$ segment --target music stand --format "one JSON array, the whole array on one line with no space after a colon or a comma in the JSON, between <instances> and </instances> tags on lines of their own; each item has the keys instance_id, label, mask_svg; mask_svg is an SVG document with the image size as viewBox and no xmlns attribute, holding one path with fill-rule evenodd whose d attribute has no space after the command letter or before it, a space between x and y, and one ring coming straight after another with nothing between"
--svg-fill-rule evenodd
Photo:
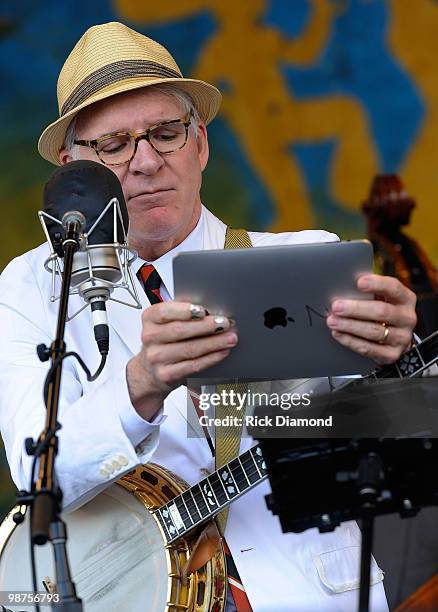
<instances>
[{"instance_id":1,"label":"music stand","mask_svg":"<svg viewBox=\"0 0 438 612\"><path fill-rule=\"evenodd\" d=\"M436 391L438 380L424 380L419 383L417 378L414 389L419 390L432 387L433 393L422 393L426 403L430 402L430 410L432 425L420 438L417 430L410 435L392 439L377 438L332 438L322 437L306 439L267 437L268 431L256 430L251 433L259 439L263 457L266 462L272 493L266 497L267 507L279 517L283 532L300 532L316 526L321 532L332 531L344 521L362 519L362 538L360 572L359 612L367 612L369 607L370 572L374 519L380 514L399 513L402 518L416 515L423 506L438 505L438 472L436 468L438 457L438 440L431 436L436 436L435 413L438 407ZM387 381L383 387L388 400L388 389L392 385L397 392L392 396L395 402L408 381L394 383ZM260 415L272 414L272 408L264 406L255 412ZM330 410L336 414L336 404L330 399ZM346 411L342 398L339 403L341 412ZM421 425L425 425L425 413L423 409ZM328 403L323 400L320 404L319 410ZM407 402L401 402L401 410L405 409ZM370 393L371 401L375 400L376 394Z\"/></svg>"}]
</instances>

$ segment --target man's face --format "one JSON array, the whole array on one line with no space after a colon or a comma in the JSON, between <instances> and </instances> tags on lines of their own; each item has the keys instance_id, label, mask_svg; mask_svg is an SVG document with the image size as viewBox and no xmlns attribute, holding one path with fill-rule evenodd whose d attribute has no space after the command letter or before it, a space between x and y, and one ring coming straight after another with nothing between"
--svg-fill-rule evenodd
<instances>
[{"instance_id":1,"label":"man's face","mask_svg":"<svg viewBox=\"0 0 438 612\"><path fill-rule=\"evenodd\" d=\"M145 259L153 259L180 243L196 226L201 210L200 192L201 174L208 160L208 146L205 126L200 124L196 138L192 126L190 126L186 145L180 150L162 155L156 152L146 140L140 140L135 156L130 162L120 166L107 166L119 177L126 200L130 220L129 243ZM90 140L114 132L140 132L157 123L182 118L185 113L179 102L171 96L144 88L116 96L95 104L79 113L76 124L76 139ZM79 158L99 161L94 149L79 145ZM66 163L72 159L69 153L63 149L60 154L61 163Z\"/></svg>"}]
</instances>

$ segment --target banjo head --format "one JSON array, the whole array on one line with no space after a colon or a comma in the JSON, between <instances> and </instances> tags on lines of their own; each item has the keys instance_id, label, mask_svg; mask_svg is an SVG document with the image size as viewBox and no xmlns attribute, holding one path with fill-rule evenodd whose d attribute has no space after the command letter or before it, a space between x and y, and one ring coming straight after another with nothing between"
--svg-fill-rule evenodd
<instances>
[{"instance_id":1,"label":"banjo head","mask_svg":"<svg viewBox=\"0 0 438 612\"><path fill-rule=\"evenodd\" d=\"M131 472L77 510L63 517L67 525L68 541L68 554L73 580L86 612L107 612L111 610L128 610L132 612L157 612L183 610L198 612L221 612L224 608L226 584L225 565L222 549L218 550L211 560L184 581L180 573L190 555L194 542L189 540L180 540L173 545L168 545L153 511L184 490L187 485L163 468L148 463ZM32 586L29 550L29 521L27 515L23 524L17 527L12 518L17 506L0 525L0 591L33 591ZM52 547L50 543L35 547L38 591L45 591L43 580L50 585L56 583ZM31 611L33 607L20 604L20 609Z\"/></svg>"}]
</instances>

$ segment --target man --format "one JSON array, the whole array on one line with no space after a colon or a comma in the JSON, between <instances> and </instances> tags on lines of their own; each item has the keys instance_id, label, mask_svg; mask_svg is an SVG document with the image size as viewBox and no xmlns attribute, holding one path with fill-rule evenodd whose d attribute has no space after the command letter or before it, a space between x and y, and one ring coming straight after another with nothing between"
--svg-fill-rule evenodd
<instances>
[{"instance_id":1,"label":"man","mask_svg":"<svg viewBox=\"0 0 438 612\"><path fill-rule=\"evenodd\" d=\"M201 305L174 302L171 259L177 251L223 248L226 226L200 204L201 175L209 159L206 125L218 111L220 94L212 85L184 78L169 53L160 45L120 24L111 23L89 29L75 47L61 71L57 89L61 116L42 133L38 148L43 157L56 164L65 164L74 159L91 159L108 165L120 179L130 216L129 243L140 254L132 269L137 273L145 262L152 262L161 278L160 292L164 302L151 305L144 294L141 299L144 309L141 315L112 302L108 304L112 343L108 362L100 379L91 385L69 360L65 361L62 385L60 451L57 461L57 474L68 510L78 506L137 465L152 460L167 467L192 484L200 480L206 472L214 470L214 461L206 439L187 439L186 378L226 358L239 340L229 320L209 315ZM350 523L323 537L313 529L303 534L282 534L277 521L265 508L264 497L269 488L266 482L239 499L231 508L225 536L254 611L307 610L352 610L357 606L359 529ZM52 338L58 306L49 303L50 277L42 268L48 249L42 246L13 261L2 275L0 290L1 327L0 380L3 395L0 412L3 434L14 482L21 488L29 487L30 461L22 447L26 436L37 437L43 428L45 410L41 396L46 367L37 361L34 346ZM357 282L362 292L380 295L380 300L336 300L327 321L334 337L344 345L383 364L396 360L410 345L415 321L415 296L394 279L367 274ZM98 359L85 312L67 324L66 339L68 348L82 354L91 368ZM281 234L249 233L254 246L335 240L334 236L323 231ZM383 573L373 566L371 600L375 611L387 610L381 583ZM240 453L253 444L245 438ZM76 295L70 306L81 303Z\"/></svg>"}]
</instances>

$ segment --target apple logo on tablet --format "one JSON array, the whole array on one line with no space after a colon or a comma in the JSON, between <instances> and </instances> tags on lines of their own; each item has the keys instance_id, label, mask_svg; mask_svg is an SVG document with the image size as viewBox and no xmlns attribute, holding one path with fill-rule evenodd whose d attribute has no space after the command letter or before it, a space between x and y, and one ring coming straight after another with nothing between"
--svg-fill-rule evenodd
<instances>
[{"instance_id":1,"label":"apple logo on tablet","mask_svg":"<svg viewBox=\"0 0 438 612\"><path fill-rule=\"evenodd\" d=\"M277 326L287 327L288 321L295 322L295 320L291 317L287 316L287 310L281 307L273 307L264 312L264 325L271 329Z\"/></svg>"}]
</instances>

